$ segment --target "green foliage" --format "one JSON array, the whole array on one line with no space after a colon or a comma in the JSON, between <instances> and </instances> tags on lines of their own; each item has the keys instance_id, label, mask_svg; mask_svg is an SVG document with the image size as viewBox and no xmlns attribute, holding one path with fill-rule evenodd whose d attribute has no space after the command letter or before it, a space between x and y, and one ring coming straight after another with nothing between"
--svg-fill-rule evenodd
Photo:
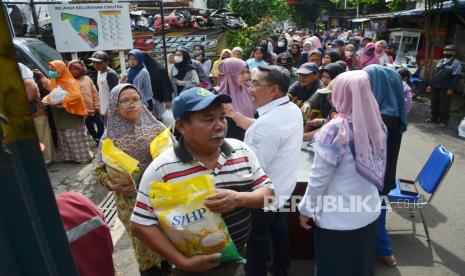
<instances>
[{"instance_id":1,"label":"green foliage","mask_svg":"<svg viewBox=\"0 0 465 276\"><path fill-rule=\"evenodd\" d=\"M298 4L289 8L289 14L290 14L289 18L294 22L296 26L300 28L304 28L308 27L310 23L314 23L320 15L320 7L319 0L300 0Z\"/></svg>"},{"instance_id":2,"label":"green foliage","mask_svg":"<svg viewBox=\"0 0 465 276\"><path fill-rule=\"evenodd\" d=\"M381 0L347 0L346 3L347 3L347 7L355 7L358 5L366 4L370 5L372 4L376 4ZM346 0L330 0L330 2L340 7L342 5L344 5L345 1Z\"/></svg>"},{"instance_id":3,"label":"green foliage","mask_svg":"<svg viewBox=\"0 0 465 276\"><path fill-rule=\"evenodd\" d=\"M406 0L391 0L387 5L390 11L396 11L405 10L406 8Z\"/></svg>"},{"instance_id":4,"label":"green foliage","mask_svg":"<svg viewBox=\"0 0 465 276\"><path fill-rule=\"evenodd\" d=\"M261 18L265 16L269 17L274 20L278 20L287 18L288 12L288 7L284 0L230 0L228 4L229 9L240 14L243 20L250 26L255 25L259 23Z\"/></svg>"},{"instance_id":5,"label":"green foliage","mask_svg":"<svg viewBox=\"0 0 465 276\"><path fill-rule=\"evenodd\" d=\"M228 42L229 48L232 48L238 46L243 49L243 57L247 58L250 54L254 47L256 47L260 39L267 38L272 34L272 19L269 17L262 17L259 23L253 26L248 27L244 29L237 30L233 30L228 32Z\"/></svg>"}]
</instances>

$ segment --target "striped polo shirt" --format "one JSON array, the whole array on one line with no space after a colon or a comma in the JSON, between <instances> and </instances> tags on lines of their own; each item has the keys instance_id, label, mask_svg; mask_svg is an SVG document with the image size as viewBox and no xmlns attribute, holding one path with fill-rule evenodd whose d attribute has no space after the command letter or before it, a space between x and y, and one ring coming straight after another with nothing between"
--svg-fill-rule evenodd
<instances>
[{"instance_id":1,"label":"striped polo shirt","mask_svg":"<svg viewBox=\"0 0 465 276\"><path fill-rule=\"evenodd\" d=\"M149 197L151 182L158 182L173 183L180 182L198 175L209 174L213 176L215 187L243 192L252 191L258 188L263 187L273 189L273 185L261 167L254 153L243 142L233 139L226 139L221 147L221 153L214 169L208 169L202 164L194 159L188 152L184 146L182 140L172 148L168 149L155 159L145 171L140 184L135 207L130 220L136 223L147 226L158 225L158 221ZM227 226L232 239L236 246L240 251L245 246L251 226L251 213L250 209L242 208L238 208L228 213L223 213L222 216Z\"/></svg>"}]
</instances>

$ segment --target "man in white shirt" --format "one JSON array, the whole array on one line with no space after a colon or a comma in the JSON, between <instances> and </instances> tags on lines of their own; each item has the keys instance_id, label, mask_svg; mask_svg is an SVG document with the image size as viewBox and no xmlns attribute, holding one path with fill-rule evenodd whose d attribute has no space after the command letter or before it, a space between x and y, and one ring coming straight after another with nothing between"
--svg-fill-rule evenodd
<instances>
[{"instance_id":1,"label":"man in white shirt","mask_svg":"<svg viewBox=\"0 0 465 276\"><path fill-rule=\"evenodd\" d=\"M251 94L258 109L259 118L255 120L243 117L235 112L227 112L229 116L240 126L247 129L244 142L255 152L262 167L275 185L275 193L277 200L274 205L275 210L281 207L290 199L296 184L298 174L300 154L303 134L303 119L299 108L289 100L287 93L290 81L290 75L286 68L278 66L259 67L252 77ZM272 250L271 254L272 264L271 270L274 275L287 275L290 259L289 239L287 225L287 213L258 210L254 215L252 221L252 228L247 245L247 263L245 267L246 275L255 276L267 275L267 268L269 240L271 236Z\"/></svg>"},{"instance_id":2,"label":"man in white shirt","mask_svg":"<svg viewBox=\"0 0 465 276\"><path fill-rule=\"evenodd\" d=\"M110 58L106 52L98 51L93 53L92 57L88 59L91 60L94 68L98 71L97 84L99 93L100 107L100 111L101 115L105 116L109 105L110 93L113 88L117 85L119 81L117 73L112 69L108 65Z\"/></svg>"}]
</instances>

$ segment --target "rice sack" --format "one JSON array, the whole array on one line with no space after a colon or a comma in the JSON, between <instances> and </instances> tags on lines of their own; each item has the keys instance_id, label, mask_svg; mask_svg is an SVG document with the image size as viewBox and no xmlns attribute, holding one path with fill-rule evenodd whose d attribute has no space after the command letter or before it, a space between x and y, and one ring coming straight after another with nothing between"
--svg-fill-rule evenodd
<instances>
[{"instance_id":1,"label":"rice sack","mask_svg":"<svg viewBox=\"0 0 465 276\"><path fill-rule=\"evenodd\" d=\"M170 131L170 128L167 128L164 130L158 135L154 138L150 144L150 153L152 157L152 159L155 159L159 155L165 150L173 146L173 138Z\"/></svg>"},{"instance_id":2,"label":"rice sack","mask_svg":"<svg viewBox=\"0 0 465 276\"><path fill-rule=\"evenodd\" d=\"M213 177L210 175L201 175L176 183L169 183L151 182L150 199L163 231L168 237L173 244L184 256L189 257L197 255L211 254L218 252L222 254L220 261L221 263L232 262L242 262L246 261L240 255L236 247L231 239L226 225L220 214L212 213L204 204L205 198L214 193L214 188Z\"/></svg>"},{"instance_id":3,"label":"rice sack","mask_svg":"<svg viewBox=\"0 0 465 276\"><path fill-rule=\"evenodd\" d=\"M129 178L132 182L135 185L139 183L141 178L141 172L138 166L139 161L135 159L118 148L113 144L112 140L107 138L102 141L102 159L106 166L107 171L111 178Z\"/></svg>"}]
</instances>

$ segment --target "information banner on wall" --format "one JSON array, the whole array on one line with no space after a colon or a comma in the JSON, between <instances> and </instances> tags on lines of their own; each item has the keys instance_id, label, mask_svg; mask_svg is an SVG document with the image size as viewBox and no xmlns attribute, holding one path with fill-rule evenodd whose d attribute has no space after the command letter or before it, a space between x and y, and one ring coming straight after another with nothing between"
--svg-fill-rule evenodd
<instances>
[{"instance_id":1,"label":"information banner on wall","mask_svg":"<svg viewBox=\"0 0 465 276\"><path fill-rule=\"evenodd\" d=\"M117 50L132 49L133 44L129 13L129 3L109 3L107 4L75 4L49 5L49 9L56 46L57 51L62 52L75 52L105 50Z\"/></svg>"}]
</instances>

